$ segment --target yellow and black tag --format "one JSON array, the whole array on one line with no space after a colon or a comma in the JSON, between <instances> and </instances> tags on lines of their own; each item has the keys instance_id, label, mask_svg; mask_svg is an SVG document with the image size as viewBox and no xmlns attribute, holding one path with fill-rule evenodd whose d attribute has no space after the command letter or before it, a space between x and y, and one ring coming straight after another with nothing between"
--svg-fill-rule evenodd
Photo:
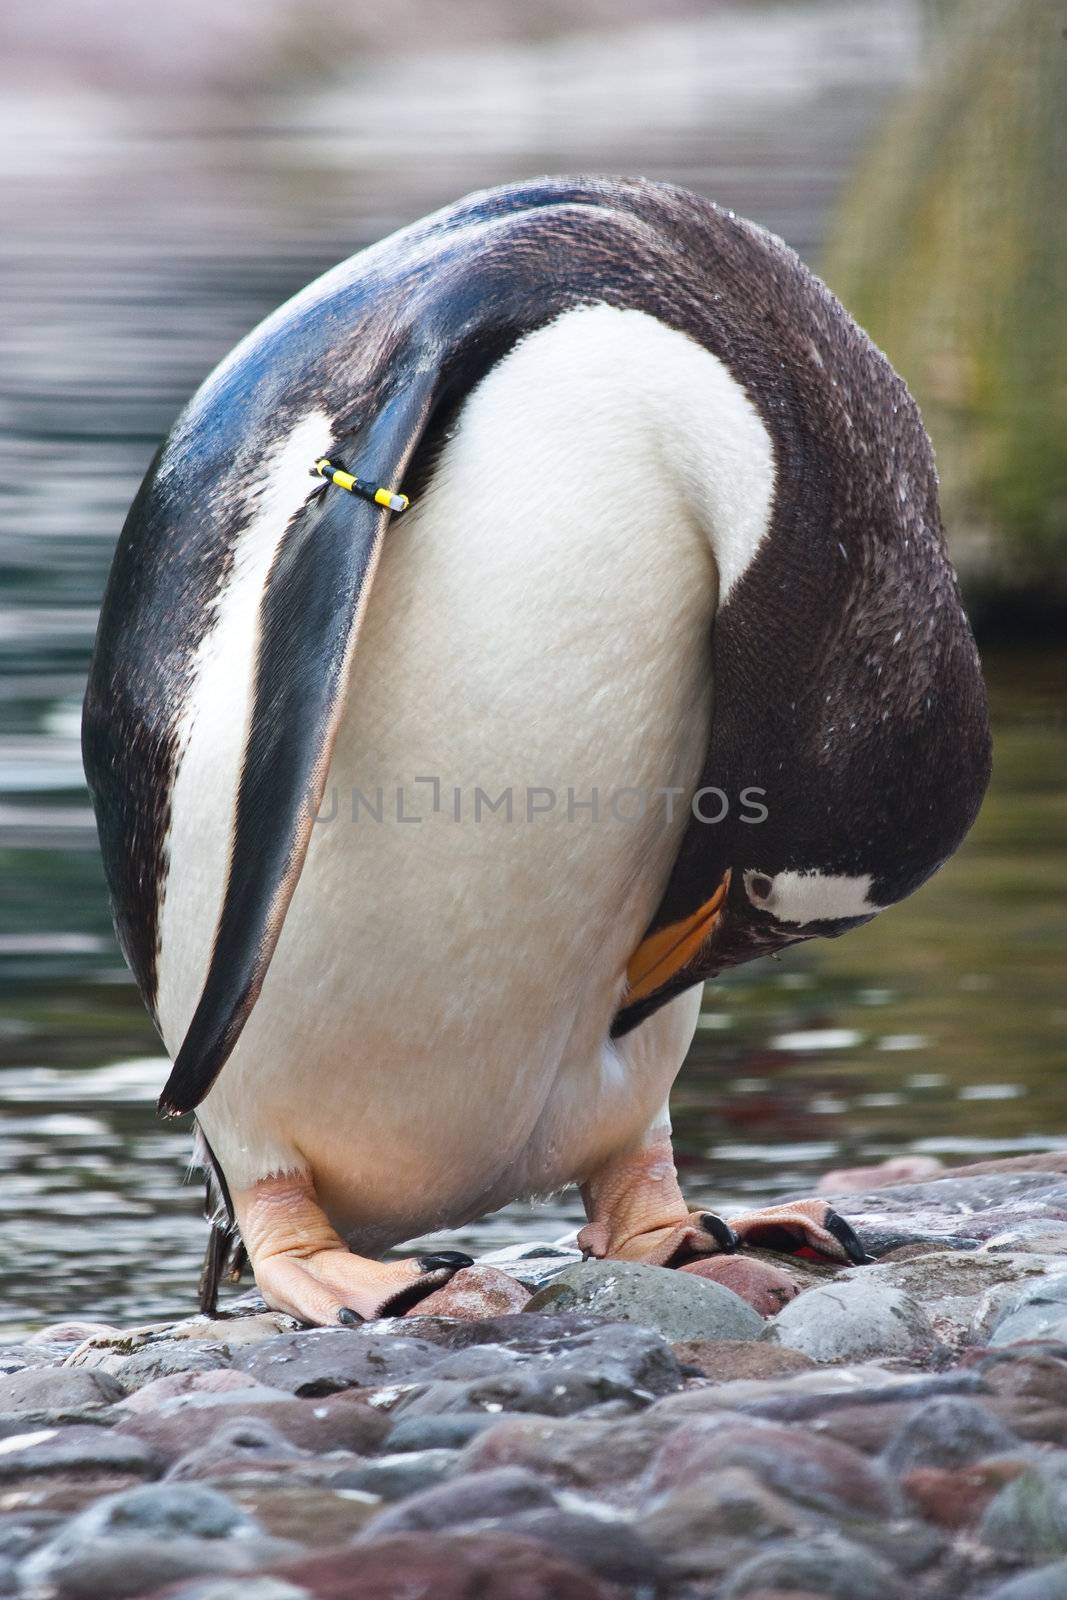
<instances>
[{"instance_id":1,"label":"yellow and black tag","mask_svg":"<svg viewBox=\"0 0 1067 1600\"><path fill-rule=\"evenodd\" d=\"M361 479L348 471L341 462L332 462L327 458L321 458L314 463L312 474L320 477L340 488L395 512L402 512L408 509L410 503L408 497L371 481Z\"/></svg>"}]
</instances>

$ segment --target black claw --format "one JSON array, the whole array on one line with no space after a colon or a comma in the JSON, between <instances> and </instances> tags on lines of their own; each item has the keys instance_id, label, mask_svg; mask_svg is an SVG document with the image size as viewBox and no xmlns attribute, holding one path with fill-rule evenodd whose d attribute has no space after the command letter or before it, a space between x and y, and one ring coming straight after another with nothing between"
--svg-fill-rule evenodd
<instances>
[{"instance_id":1,"label":"black claw","mask_svg":"<svg viewBox=\"0 0 1067 1600\"><path fill-rule=\"evenodd\" d=\"M362 1325L365 1319L358 1313L352 1309L347 1307L343 1307L339 1310L337 1318L338 1322L344 1326L357 1326Z\"/></svg>"},{"instance_id":2,"label":"black claw","mask_svg":"<svg viewBox=\"0 0 1067 1600\"><path fill-rule=\"evenodd\" d=\"M425 1273L444 1268L455 1270L474 1266L474 1259L465 1253L454 1251L444 1251L420 1256L416 1259L420 1270Z\"/></svg>"},{"instance_id":3,"label":"black claw","mask_svg":"<svg viewBox=\"0 0 1067 1600\"><path fill-rule=\"evenodd\" d=\"M825 1227L840 1243L850 1261L857 1265L871 1263L874 1258L867 1254L857 1234L845 1218L835 1211L829 1210L824 1220Z\"/></svg>"},{"instance_id":4,"label":"black claw","mask_svg":"<svg viewBox=\"0 0 1067 1600\"><path fill-rule=\"evenodd\" d=\"M728 1253L735 1253L739 1248L740 1241L735 1233L723 1219L713 1214L701 1214L701 1224L705 1231L710 1234L723 1252Z\"/></svg>"}]
</instances>

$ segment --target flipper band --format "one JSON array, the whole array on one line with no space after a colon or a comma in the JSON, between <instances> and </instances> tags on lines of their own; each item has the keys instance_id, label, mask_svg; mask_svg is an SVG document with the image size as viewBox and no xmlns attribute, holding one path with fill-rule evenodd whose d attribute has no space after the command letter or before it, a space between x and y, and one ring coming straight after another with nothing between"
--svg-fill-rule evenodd
<instances>
[{"instance_id":1,"label":"flipper band","mask_svg":"<svg viewBox=\"0 0 1067 1600\"><path fill-rule=\"evenodd\" d=\"M361 479L346 470L342 463L333 463L327 458L321 458L314 463L311 474L320 476L336 486L395 512L402 512L408 509L410 503L408 497L371 481Z\"/></svg>"}]
</instances>

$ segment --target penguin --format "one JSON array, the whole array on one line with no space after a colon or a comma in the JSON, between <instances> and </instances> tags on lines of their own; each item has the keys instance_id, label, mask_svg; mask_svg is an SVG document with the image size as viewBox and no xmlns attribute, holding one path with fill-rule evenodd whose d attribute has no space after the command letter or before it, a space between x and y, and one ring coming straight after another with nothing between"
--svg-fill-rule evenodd
<instances>
[{"instance_id":1,"label":"penguin","mask_svg":"<svg viewBox=\"0 0 1067 1600\"><path fill-rule=\"evenodd\" d=\"M679 187L642 180L577 177L524 182L475 194L373 245L318 279L254 329L202 384L152 462L120 535L100 617L84 708L83 746L118 939L173 1064L159 1102L165 1116L195 1112L197 1145L217 1193L219 1229L202 1292L243 1251L268 1305L320 1326L404 1313L471 1259L457 1252L384 1258L405 1240L577 1183L588 1219L578 1238L585 1255L663 1265L761 1244L859 1262L863 1241L819 1198L722 1218L684 1200L672 1158L668 1095L694 1035L704 979L756 957L861 925L918 888L955 851L974 820L990 774L990 735L979 659L944 542L932 448L908 389L827 288L771 233Z\"/></svg>"}]
</instances>

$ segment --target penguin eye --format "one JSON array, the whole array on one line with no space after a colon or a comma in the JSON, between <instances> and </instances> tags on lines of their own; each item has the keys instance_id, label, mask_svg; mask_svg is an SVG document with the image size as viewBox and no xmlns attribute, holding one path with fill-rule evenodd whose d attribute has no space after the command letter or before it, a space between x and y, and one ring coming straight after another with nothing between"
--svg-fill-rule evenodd
<instances>
[{"instance_id":1,"label":"penguin eye","mask_svg":"<svg viewBox=\"0 0 1067 1600\"><path fill-rule=\"evenodd\" d=\"M756 873L749 878L749 887L753 896L764 900L770 894L773 887L772 879L764 874Z\"/></svg>"}]
</instances>

